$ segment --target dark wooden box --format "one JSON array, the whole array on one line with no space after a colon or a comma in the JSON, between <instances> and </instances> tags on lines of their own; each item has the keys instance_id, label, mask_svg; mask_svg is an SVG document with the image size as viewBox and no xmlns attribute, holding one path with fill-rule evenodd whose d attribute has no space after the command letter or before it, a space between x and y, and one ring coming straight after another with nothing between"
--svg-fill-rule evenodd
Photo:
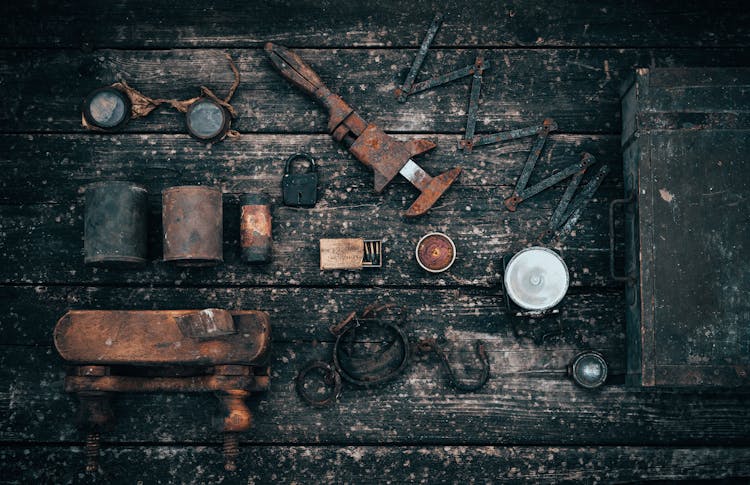
<instances>
[{"instance_id":1,"label":"dark wooden box","mask_svg":"<svg viewBox=\"0 0 750 485\"><path fill-rule=\"evenodd\" d=\"M637 69L633 78L623 88L622 97L624 182L626 196L634 195L625 210L625 273L632 277L626 289L628 358L628 384L636 386L694 386L709 387L746 385L750 383L750 223L750 68L665 68L661 69Z\"/></svg>"}]
</instances>

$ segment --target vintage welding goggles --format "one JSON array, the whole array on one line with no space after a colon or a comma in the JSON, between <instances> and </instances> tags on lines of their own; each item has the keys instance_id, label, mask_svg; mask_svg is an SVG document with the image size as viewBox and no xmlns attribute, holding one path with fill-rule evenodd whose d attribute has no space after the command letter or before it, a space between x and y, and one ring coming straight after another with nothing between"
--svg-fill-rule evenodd
<instances>
[{"instance_id":1,"label":"vintage welding goggles","mask_svg":"<svg viewBox=\"0 0 750 485\"><path fill-rule=\"evenodd\" d=\"M227 135L234 136L238 134L230 129L232 118L236 117L236 113L229 103L239 84L239 71L227 54L230 65L235 77L234 82L227 96L223 99L218 98L209 88L202 86L200 96L185 100L151 98L143 94L123 81L94 90L84 99L82 107L82 124L87 129L104 132L115 132L121 130L130 120L145 117L162 104L167 104L185 114L187 132L195 139L208 143L224 140Z\"/></svg>"}]
</instances>

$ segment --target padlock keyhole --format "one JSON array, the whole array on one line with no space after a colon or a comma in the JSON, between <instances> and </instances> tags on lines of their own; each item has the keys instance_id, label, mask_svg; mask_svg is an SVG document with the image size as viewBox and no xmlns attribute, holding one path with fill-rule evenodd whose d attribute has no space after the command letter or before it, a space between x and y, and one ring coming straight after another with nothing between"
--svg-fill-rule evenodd
<instances>
[{"instance_id":1,"label":"padlock keyhole","mask_svg":"<svg viewBox=\"0 0 750 485\"><path fill-rule=\"evenodd\" d=\"M302 192L298 192L298 203L301 203L302 201Z\"/></svg>"}]
</instances>

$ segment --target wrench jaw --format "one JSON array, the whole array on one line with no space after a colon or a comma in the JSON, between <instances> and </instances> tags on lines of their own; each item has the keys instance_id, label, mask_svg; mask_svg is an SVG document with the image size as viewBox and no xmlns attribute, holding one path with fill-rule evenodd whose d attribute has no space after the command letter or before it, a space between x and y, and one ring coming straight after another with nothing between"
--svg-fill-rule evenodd
<instances>
[{"instance_id":1,"label":"wrench jaw","mask_svg":"<svg viewBox=\"0 0 750 485\"><path fill-rule=\"evenodd\" d=\"M407 217L414 217L422 215L428 211L433 205L443 194L457 179L462 171L462 167L454 167L452 169L432 178L424 187L420 188L421 194L403 215Z\"/></svg>"}]
</instances>

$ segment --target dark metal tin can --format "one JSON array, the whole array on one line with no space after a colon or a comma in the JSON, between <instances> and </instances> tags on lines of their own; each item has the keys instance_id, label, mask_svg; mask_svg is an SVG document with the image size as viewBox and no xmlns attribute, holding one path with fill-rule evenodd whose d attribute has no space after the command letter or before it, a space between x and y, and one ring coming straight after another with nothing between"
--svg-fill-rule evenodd
<instances>
[{"instance_id":1,"label":"dark metal tin can","mask_svg":"<svg viewBox=\"0 0 750 485\"><path fill-rule=\"evenodd\" d=\"M240 240L242 260L249 263L264 263L271 261L272 249L272 221L270 199L266 194L243 194L240 199L241 210L240 233Z\"/></svg>"},{"instance_id":2,"label":"dark metal tin can","mask_svg":"<svg viewBox=\"0 0 750 485\"><path fill-rule=\"evenodd\" d=\"M222 191L218 188L199 186L179 186L166 189L162 192L162 217L164 237L164 261L171 261L183 266L211 266L223 262L223 251L222 247L223 229Z\"/></svg>"},{"instance_id":3,"label":"dark metal tin can","mask_svg":"<svg viewBox=\"0 0 750 485\"><path fill-rule=\"evenodd\" d=\"M147 262L148 205L148 192L146 188L130 182L120 181L106 181L90 184L85 187L84 263L90 265L121 267L142 265Z\"/></svg>"}]
</instances>

